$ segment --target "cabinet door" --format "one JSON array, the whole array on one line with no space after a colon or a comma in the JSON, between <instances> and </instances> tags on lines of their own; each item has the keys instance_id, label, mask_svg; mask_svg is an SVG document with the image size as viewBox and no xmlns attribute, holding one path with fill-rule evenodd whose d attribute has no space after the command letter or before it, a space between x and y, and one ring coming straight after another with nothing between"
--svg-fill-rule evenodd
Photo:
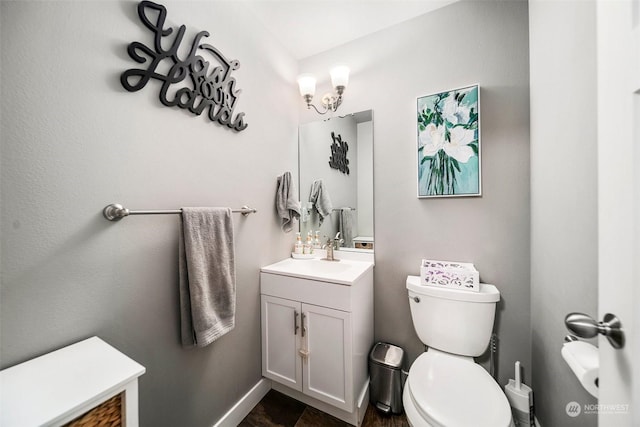
<instances>
[{"instance_id":1,"label":"cabinet door","mask_svg":"<svg viewBox=\"0 0 640 427\"><path fill-rule=\"evenodd\" d=\"M301 369L301 359L298 354L300 330L300 314L301 306L299 302L265 295L261 295L262 361L262 368L263 376L288 386L295 390L302 391Z\"/></svg>"},{"instance_id":2,"label":"cabinet door","mask_svg":"<svg viewBox=\"0 0 640 427\"><path fill-rule=\"evenodd\" d=\"M312 397L347 411L352 411L353 401L353 384L352 365L351 322L350 313L318 306L302 304L302 310L304 317L303 327L304 332L303 345L309 353L303 361L303 392Z\"/></svg>"}]
</instances>

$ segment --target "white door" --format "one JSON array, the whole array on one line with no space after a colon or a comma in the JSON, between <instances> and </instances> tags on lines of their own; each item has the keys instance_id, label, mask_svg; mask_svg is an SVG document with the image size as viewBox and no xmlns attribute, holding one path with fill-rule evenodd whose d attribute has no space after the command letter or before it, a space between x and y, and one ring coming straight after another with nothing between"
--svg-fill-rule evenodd
<instances>
[{"instance_id":1,"label":"white door","mask_svg":"<svg viewBox=\"0 0 640 427\"><path fill-rule=\"evenodd\" d=\"M300 314L301 306L300 302L265 295L261 295L262 361L262 368L263 376L283 384L298 391L302 391L301 362L298 352L300 345Z\"/></svg>"},{"instance_id":2,"label":"white door","mask_svg":"<svg viewBox=\"0 0 640 427\"><path fill-rule=\"evenodd\" d=\"M351 411L353 404L353 388L351 336L351 324L350 313L318 306L302 304L302 311L304 315L304 345L308 353L303 362L304 393L317 399L347 411Z\"/></svg>"},{"instance_id":3,"label":"white door","mask_svg":"<svg viewBox=\"0 0 640 427\"><path fill-rule=\"evenodd\" d=\"M599 339L600 366L598 421L600 427L640 426L640 365L640 338L640 251L638 246L640 239L640 185L639 181L640 143L640 5L638 0L597 0L598 78L597 104L598 108L598 144L599 286L599 321L609 312L620 318L626 339L625 347L615 350L603 335Z\"/></svg>"}]
</instances>

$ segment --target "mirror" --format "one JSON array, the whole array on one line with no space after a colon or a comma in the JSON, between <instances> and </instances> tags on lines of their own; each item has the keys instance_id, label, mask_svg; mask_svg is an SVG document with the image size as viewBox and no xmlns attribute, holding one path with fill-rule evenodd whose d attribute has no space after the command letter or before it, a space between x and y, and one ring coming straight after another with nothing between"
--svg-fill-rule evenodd
<instances>
[{"instance_id":1,"label":"mirror","mask_svg":"<svg viewBox=\"0 0 640 427\"><path fill-rule=\"evenodd\" d=\"M347 250L371 252L374 250L373 216L373 125L372 110L361 112L300 125L299 130L299 188L302 211L300 221L300 230L303 242L310 231L313 238L318 235L323 246L328 239L335 237L338 232L344 241L340 246L340 250Z\"/></svg>"}]
</instances>

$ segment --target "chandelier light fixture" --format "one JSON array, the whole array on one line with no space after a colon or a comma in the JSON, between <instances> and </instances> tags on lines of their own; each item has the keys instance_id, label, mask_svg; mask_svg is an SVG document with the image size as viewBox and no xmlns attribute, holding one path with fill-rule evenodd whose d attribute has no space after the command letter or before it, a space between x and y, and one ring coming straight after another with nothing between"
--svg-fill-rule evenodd
<instances>
[{"instance_id":1,"label":"chandelier light fixture","mask_svg":"<svg viewBox=\"0 0 640 427\"><path fill-rule=\"evenodd\" d=\"M299 76L297 80L300 92L307 106L307 110L313 108L318 114L324 114L330 111L335 112L342 103L344 91L348 83L350 69L347 66L342 65L334 67L330 71L331 81L334 88L334 93L328 93L323 96L321 101L322 105L321 110L311 103L316 89L316 78L310 74L303 74Z\"/></svg>"}]
</instances>

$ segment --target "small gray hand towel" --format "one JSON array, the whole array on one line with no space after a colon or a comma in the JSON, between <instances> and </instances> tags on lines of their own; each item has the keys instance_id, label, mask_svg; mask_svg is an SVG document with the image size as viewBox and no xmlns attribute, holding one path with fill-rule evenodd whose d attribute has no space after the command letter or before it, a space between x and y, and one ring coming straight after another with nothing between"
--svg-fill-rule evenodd
<instances>
[{"instance_id":1,"label":"small gray hand towel","mask_svg":"<svg viewBox=\"0 0 640 427\"><path fill-rule=\"evenodd\" d=\"M234 328L235 324L236 293L233 224L231 208L182 208L182 228L179 241L179 277L181 320L181 335L182 345L186 347L204 347Z\"/></svg>"},{"instance_id":2,"label":"small gray hand towel","mask_svg":"<svg viewBox=\"0 0 640 427\"><path fill-rule=\"evenodd\" d=\"M327 190L322 180L318 179L313 182L310 194L309 201L313 203L314 209L318 212L319 216L319 225L322 225L324 219L332 213L332 204Z\"/></svg>"},{"instance_id":3,"label":"small gray hand towel","mask_svg":"<svg viewBox=\"0 0 640 427\"><path fill-rule=\"evenodd\" d=\"M301 208L300 203L297 197L297 192L290 172L286 172L277 178L276 203L277 212L282 222L282 230L287 233L291 231L293 227L293 219L300 219Z\"/></svg>"},{"instance_id":4,"label":"small gray hand towel","mask_svg":"<svg viewBox=\"0 0 640 427\"><path fill-rule=\"evenodd\" d=\"M343 247L349 248L353 247L352 218L352 209L349 207L345 207L340 209L339 230L341 234L341 238L344 240Z\"/></svg>"}]
</instances>

